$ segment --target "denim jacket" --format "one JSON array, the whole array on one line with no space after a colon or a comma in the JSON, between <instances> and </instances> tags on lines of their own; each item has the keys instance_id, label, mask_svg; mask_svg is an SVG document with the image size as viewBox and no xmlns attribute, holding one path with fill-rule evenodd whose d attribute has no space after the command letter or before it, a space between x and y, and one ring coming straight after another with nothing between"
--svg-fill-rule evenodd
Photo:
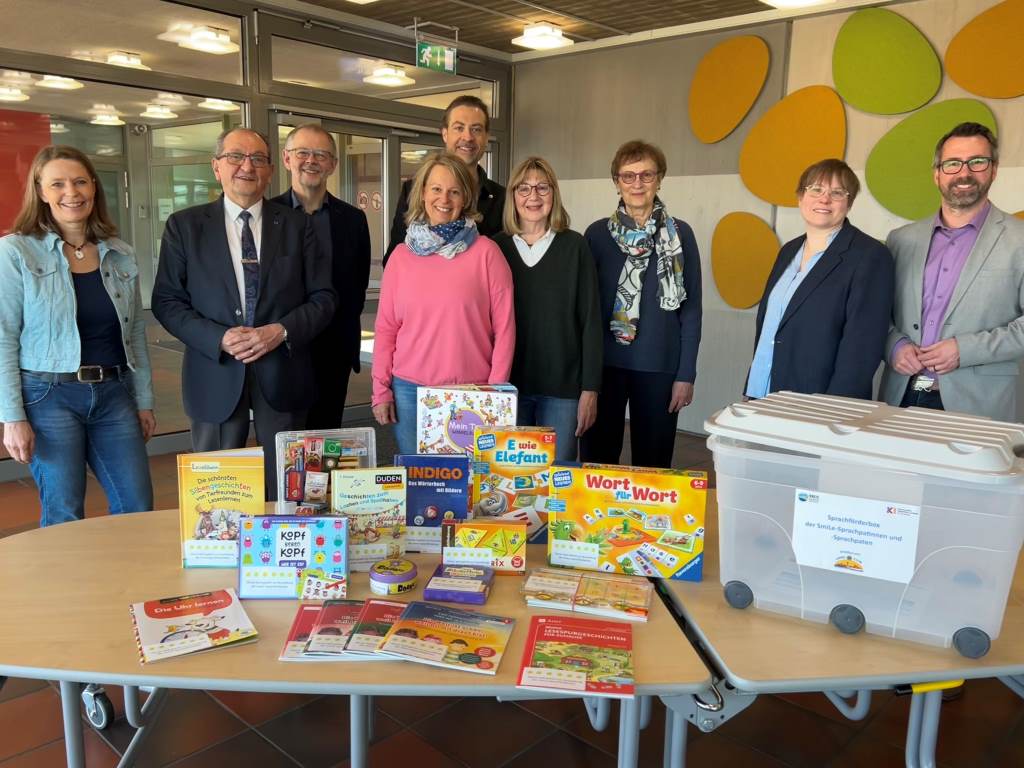
<instances>
[{"instance_id":1,"label":"denim jacket","mask_svg":"<svg viewBox=\"0 0 1024 768\"><path fill-rule=\"evenodd\" d=\"M77 307L70 267L62 252L61 240L55 232L40 236L8 235L0 238L0 422L26 420L21 391L20 369L50 372L76 372L81 364L81 343L76 321ZM152 409L154 402L137 266L133 249L121 240L113 238L98 243L102 281L117 312L127 363L132 372L133 391L139 410Z\"/></svg>"}]
</instances>

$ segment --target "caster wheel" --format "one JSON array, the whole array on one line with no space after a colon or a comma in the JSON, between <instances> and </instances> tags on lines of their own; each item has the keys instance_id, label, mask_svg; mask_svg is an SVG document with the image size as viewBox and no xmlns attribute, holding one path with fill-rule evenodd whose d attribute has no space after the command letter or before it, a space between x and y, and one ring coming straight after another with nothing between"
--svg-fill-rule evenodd
<instances>
[{"instance_id":1,"label":"caster wheel","mask_svg":"<svg viewBox=\"0 0 1024 768\"><path fill-rule=\"evenodd\" d=\"M726 601L731 606L738 609L744 609L750 606L753 601L753 593L749 586L743 582L734 580L729 582L725 585L723 590Z\"/></svg>"},{"instance_id":2,"label":"caster wheel","mask_svg":"<svg viewBox=\"0 0 1024 768\"><path fill-rule=\"evenodd\" d=\"M113 722L115 714L113 705L106 693L102 691L83 693L83 701L87 718L89 722L95 730L104 730Z\"/></svg>"},{"instance_id":3,"label":"caster wheel","mask_svg":"<svg viewBox=\"0 0 1024 768\"><path fill-rule=\"evenodd\" d=\"M841 604L834 607L830 613L829 620L839 631L845 634L856 634L864 628L865 624L865 618L861 610L854 606L846 604Z\"/></svg>"},{"instance_id":4,"label":"caster wheel","mask_svg":"<svg viewBox=\"0 0 1024 768\"><path fill-rule=\"evenodd\" d=\"M965 627L956 631L952 638L952 643L956 650L964 657L974 659L980 658L987 654L990 649L991 643L990 637L983 630L973 627Z\"/></svg>"}]
</instances>

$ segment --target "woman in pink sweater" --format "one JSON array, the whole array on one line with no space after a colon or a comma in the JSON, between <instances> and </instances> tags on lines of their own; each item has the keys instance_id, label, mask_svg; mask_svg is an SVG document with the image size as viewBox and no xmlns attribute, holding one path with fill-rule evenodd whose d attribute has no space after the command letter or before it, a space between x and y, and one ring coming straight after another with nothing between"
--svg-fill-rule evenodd
<instances>
[{"instance_id":1,"label":"woman in pink sweater","mask_svg":"<svg viewBox=\"0 0 1024 768\"><path fill-rule=\"evenodd\" d=\"M379 424L393 424L400 453L416 453L416 386L426 385L502 383L508 380L514 352L515 334L512 274L501 251L489 238L479 235L476 228L476 176L456 155L441 153L430 158L417 172L410 192L406 239L391 254L384 272L375 326L372 409Z\"/></svg>"}]
</instances>

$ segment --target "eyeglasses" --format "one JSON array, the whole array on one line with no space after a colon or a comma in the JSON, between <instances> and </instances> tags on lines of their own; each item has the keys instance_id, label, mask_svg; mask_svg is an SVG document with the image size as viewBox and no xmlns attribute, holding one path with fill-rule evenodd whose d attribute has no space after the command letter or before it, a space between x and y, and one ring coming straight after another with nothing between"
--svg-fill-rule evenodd
<instances>
[{"instance_id":1,"label":"eyeglasses","mask_svg":"<svg viewBox=\"0 0 1024 768\"><path fill-rule=\"evenodd\" d=\"M639 178L643 184L648 184L653 183L659 175L653 171L647 170L640 173L630 172L625 172L613 175L613 177L616 181L620 181L627 185L631 185Z\"/></svg>"},{"instance_id":2,"label":"eyeglasses","mask_svg":"<svg viewBox=\"0 0 1024 768\"><path fill-rule=\"evenodd\" d=\"M320 162L325 162L335 159L335 155L329 151L323 150L313 150L306 148L285 149L285 151L289 152L302 161L308 161L311 157Z\"/></svg>"},{"instance_id":3,"label":"eyeglasses","mask_svg":"<svg viewBox=\"0 0 1024 768\"><path fill-rule=\"evenodd\" d=\"M938 168L945 174L950 175L954 175L960 172L962 168L966 165L969 171L976 172L981 172L987 170L990 166L993 158L985 156L975 156L965 161L958 159L948 159L938 163Z\"/></svg>"},{"instance_id":4,"label":"eyeglasses","mask_svg":"<svg viewBox=\"0 0 1024 768\"><path fill-rule=\"evenodd\" d=\"M832 189L826 188L820 185L811 185L804 188L804 192L815 198L821 197L823 195L827 194L831 201L840 202L849 197L850 193L846 190L838 188Z\"/></svg>"},{"instance_id":5,"label":"eyeglasses","mask_svg":"<svg viewBox=\"0 0 1024 768\"><path fill-rule=\"evenodd\" d=\"M542 197L546 197L551 194L552 186L548 183L529 184L524 182L515 186L515 192L519 197L528 198L534 190Z\"/></svg>"},{"instance_id":6,"label":"eyeglasses","mask_svg":"<svg viewBox=\"0 0 1024 768\"><path fill-rule=\"evenodd\" d=\"M270 166L270 159L267 155L260 153L255 153L247 154L239 152L227 152L216 156L216 159L222 159L227 161L230 165L237 166L241 166L248 157L254 168L262 168Z\"/></svg>"}]
</instances>

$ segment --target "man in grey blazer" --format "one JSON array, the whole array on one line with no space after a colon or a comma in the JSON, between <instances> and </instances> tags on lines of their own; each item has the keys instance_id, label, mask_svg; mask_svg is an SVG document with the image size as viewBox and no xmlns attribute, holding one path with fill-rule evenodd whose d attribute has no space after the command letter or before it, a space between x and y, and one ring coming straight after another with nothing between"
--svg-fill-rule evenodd
<instances>
[{"instance_id":1,"label":"man in grey blazer","mask_svg":"<svg viewBox=\"0 0 1024 768\"><path fill-rule=\"evenodd\" d=\"M998 141L988 128L975 122L957 125L937 143L933 176L943 198L937 215L894 230L886 240L896 266L896 291L892 327L886 344L886 365L880 390L883 400L893 405L937 408L1015 421L1018 361L1024 354L1024 222L1004 213L989 202L987 193L998 171Z\"/></svg>"}]
</instances>

